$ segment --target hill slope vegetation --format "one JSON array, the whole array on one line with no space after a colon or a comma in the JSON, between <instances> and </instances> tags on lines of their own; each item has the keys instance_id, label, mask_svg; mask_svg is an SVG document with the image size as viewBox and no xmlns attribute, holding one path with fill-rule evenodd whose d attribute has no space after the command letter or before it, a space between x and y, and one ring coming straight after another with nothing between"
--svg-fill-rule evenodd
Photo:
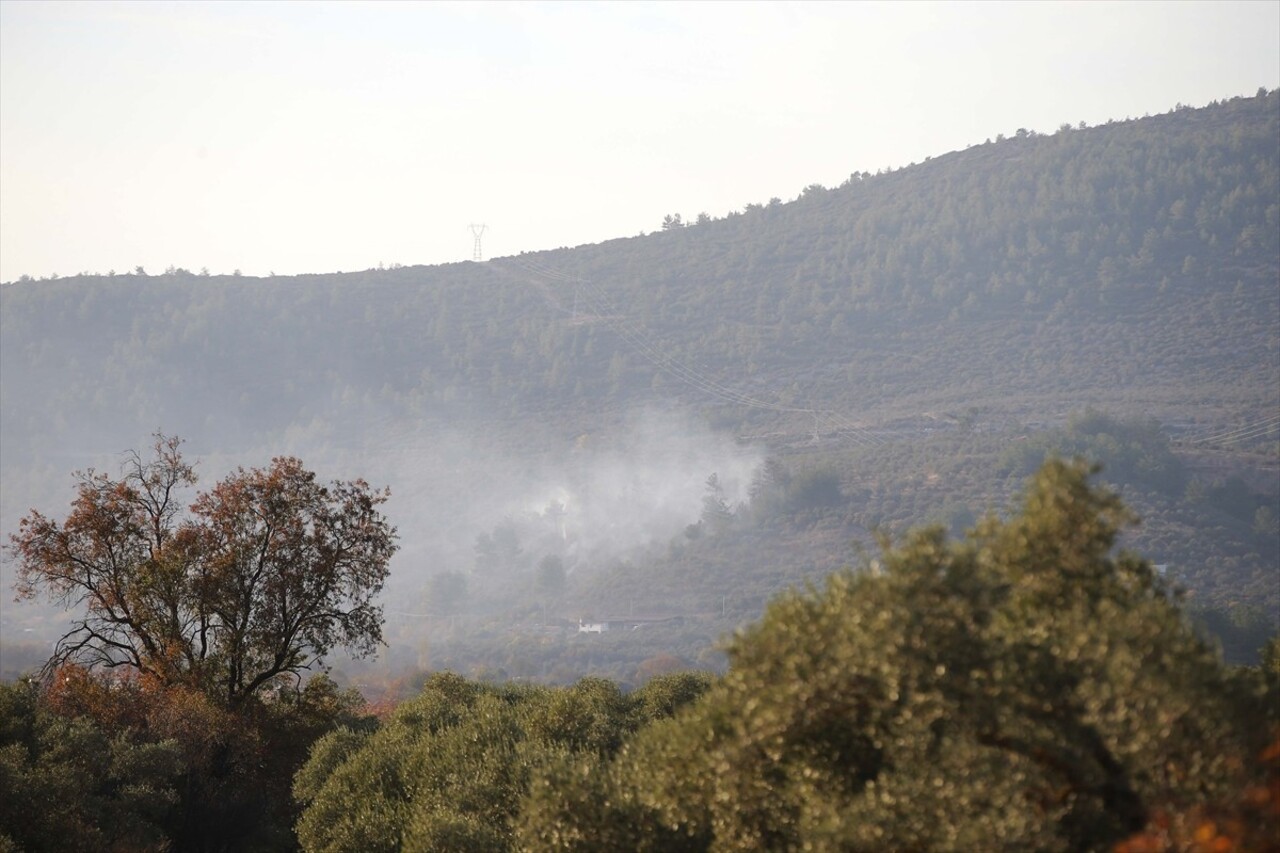
<instances>
[{"instance_id":1,"label":"hill slope vegetation","mask_svg":"<svg viewBox=\"0 0 1280 853\"><path fill-rule=\"evenodd\" d=\"M774 199L719 219L701 216L646 236L475 263L267 279L195 275L181 269L7 283L0 292L0 522L6 535L27 508L65 501L66 471L112 461L158 429L184 436L212 470L279 453L297 453L327 475L348 473L391 484L405 547L389 587L404 610L441 629L441 614L501 644L511 622L607 615L710 615L676 651L688 656L760 609L781 586L821 575L852 557L848 542L931 519L960 527L989 507L1000 506L1048 450L1081 451L1110 465L1108 475L1147 522L1132 541L1229 623L1273 625L1280 603L1275 587L1280 354L1280 91L1205 106L1044 136L1024 131L888 173L855 172L839 188L807 187L791 202ZM670 498L645 472L659 448L680 448L682 513L618 548L575 546L570 529L587 503L582 493L633 496L590 522L596 543L610 541L613 521ZM475 576L480 538L506 528L524 536L488 581ZM528 533L531 470L552 471L533 507L560 539ZM649 445L633 440L637 422L654 413L676 426ZM439 600L449 572L471 581L447 608ZM830 488L804 497L785 483L825 478ZM434 637L435 658L462 662L444 635ZM779 466L752 489L752 469L768 456ZM48 626L20 613L5 630ZM402 647L414 647L416 623L403 626ZM613 464L607 489L591 472ZM715 446L706 456L677 440ZM725 491L703 493L714 473ZM723 505L707 516L706 497Z\"/></svg>"}]
</instances>

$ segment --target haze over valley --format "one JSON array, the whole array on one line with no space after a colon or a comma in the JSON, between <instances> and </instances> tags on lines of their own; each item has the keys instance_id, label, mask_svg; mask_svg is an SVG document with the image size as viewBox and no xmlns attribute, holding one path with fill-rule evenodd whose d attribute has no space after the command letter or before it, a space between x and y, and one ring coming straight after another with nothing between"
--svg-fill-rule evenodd
<instances>
[{"instance_id":1,"label":"haze over valley","mask_svg":"<svg viewBox=\"0 0 1280 853\"><path fill-rule=\"evenodd\" d=\"M1275 622L1278 396L1277 95L1274 91L1137 120L1002 138L888 173L855 172L837 187L808 186L791 201L766 200L724 217L669 215L651 235L470 263L264 279L171 271L9 282L3 293L3 524L6 537L29 507L65 507L73 469L116 470L122 450L145 448L156 431L182 437L204 483L279 455L296 455L324 478L361 478L393 489L388 511L402 537L385 598L391 642L383 673L424 665L567 679L586 669L630 681L639 663L660 653L717 666L716 639L758 615L772 594L857 560L877 529L893 533L930 520L958 529L1008 500L1046 452L1079 453L1097 462L1146 521L1128 540L1167 570L1221 624L1253 625L1242 644ZM610 637L607 656L583 651L579 620L681 617L628 643ZM5 604L5 646L36 653L60 625L46 609ZM546 659L510 650L534 635L542 638Z\"/></svg>"}]
</instances>

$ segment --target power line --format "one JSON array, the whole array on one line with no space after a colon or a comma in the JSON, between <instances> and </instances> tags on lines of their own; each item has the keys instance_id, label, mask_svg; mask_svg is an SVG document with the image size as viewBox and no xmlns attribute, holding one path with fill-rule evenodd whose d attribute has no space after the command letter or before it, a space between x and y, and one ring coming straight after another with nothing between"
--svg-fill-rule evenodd
<instances>
[{"instance_id":1,"label":"power line","mask_svg":"<svg viewBox=\"0 0 1280 853\"><path fill-rule=\"evenodd\" d=\"M1280 431L1280 415L1273 415L1265 418L1234 427L1230 427L1191 436L1184 440L1188 443L1203 444L1231 444L1253 438L1264 437L1272 433Z\"/></svg>"}]
</instances>

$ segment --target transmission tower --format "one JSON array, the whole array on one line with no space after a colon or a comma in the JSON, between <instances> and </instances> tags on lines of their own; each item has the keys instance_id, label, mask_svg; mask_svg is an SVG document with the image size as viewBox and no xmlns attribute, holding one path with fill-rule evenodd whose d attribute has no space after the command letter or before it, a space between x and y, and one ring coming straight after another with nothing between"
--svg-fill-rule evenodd
<instances>
[{"instance_id":1,"label":"transmission tower","mask_svg":"<svg viewBox=\"0 0 1280 853\"><path fill-rule=\"evenodd\" d=\"M481 241L482 236L487 227L485 224L471 224L470 227L474 238L473 249L473 261L479 262L483 260Z\"/></svg>"}]
</instances>

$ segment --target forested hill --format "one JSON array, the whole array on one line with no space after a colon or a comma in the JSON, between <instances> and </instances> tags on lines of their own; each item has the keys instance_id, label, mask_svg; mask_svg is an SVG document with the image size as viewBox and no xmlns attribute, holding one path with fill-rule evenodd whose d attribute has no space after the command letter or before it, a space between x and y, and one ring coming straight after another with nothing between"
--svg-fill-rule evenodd
<instances>
[{"instance_id":1,"label":"forested hill","mask_svg":"<svg viewBox=\"0 0 1280 853\"><path fill-rule=\"evenodd\" d=\"M1207 466L1201 495L1218 486L1228 468L1257 490L1275 475L1280 379L1280 90L1151 117L1039 134L1024 131L886 173L855 172L840 187L809 186L792 201L766 200L721 218L675 211L653 234L475 263L270 278L194 274L183 269L12 282L0 288L0 435L5 533L27 507L66 498L66 471L145 442L157 428L189 438L193 452L250 461L316 447L376 453L450 429L474 432L513 452L608 436L645 407L686 407L712 427L776 455L853 452L855 461L834 461L845 497L865 503L847 516L862 524L918 521L955 501L977 508L993 503L1011 468L984 477L954 467L970 450L928 444L935 429L993 438L971 458L993 459L1035 427L1055 427L1089 406L1122 418L1152 417L1164 436L1186 442L1185 464ZM1257 584L1268 558L1227 524L1235 568ZM1163 543L1176 564L1198 540L1184 521L1169 522L1186 535Z\"/></svg>"},{"instance_id":2,"label":"forested hill","mask_svg":"<svg viewBox=\"0 0 1280 853\"><path fill-rule=\"evenodd\" d=\"M10 284L2 290L5 451L23 454L82 442L107 429L192 421L233 441L325 417L337 408L383 406L431 417L463 413L590 412L638 398L677 395L695 404L724 406L724 422L747 431L751 422L777 420L774 408L821 409L871 427L891 417L992 405L1041 416L1088 402L1136 408L1168 418L1233 421L1276 404L1277 259L1280 254L1280 92L1147 118L1044 135L1025 132L885 174L854 173L840 188L808 187L795 201L748 205L746 211L645 236L488 262L266 279L186 274L93 276Z\"/></svg>"}]
</instances>

